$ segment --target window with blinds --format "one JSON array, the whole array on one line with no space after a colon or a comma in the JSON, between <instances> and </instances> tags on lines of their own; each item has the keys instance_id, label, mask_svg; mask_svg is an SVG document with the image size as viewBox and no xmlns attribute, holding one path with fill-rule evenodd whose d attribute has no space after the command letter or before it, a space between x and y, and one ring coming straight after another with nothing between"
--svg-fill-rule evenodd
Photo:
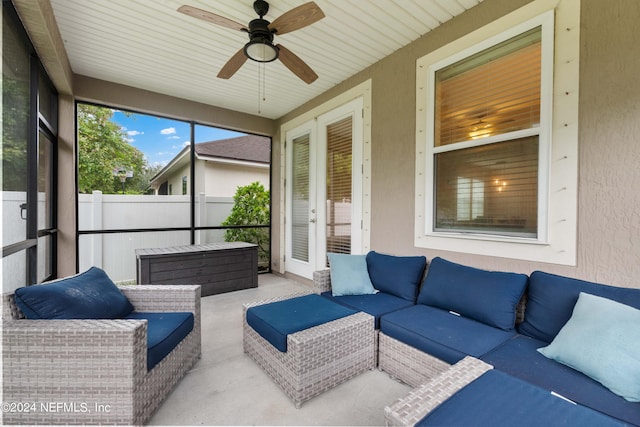
<instances>
[{"instance_id":1,"label":"window with blinds","mask_svg":"<svg viewBox=\"0 0 640 427\"><path fill-rule=\"evenodd\" d=\"M352 200L352 118L349 117L340 121L327 126L327 169L326 173L327 191L326 222L327 252L351 254Z\"/></svg>"},{"instance_id":2,"label":"window with blinds","mask_svg":"<svg viewBox=\"0 0 640 427\"><path fill-rule=\"evenodd\" d=\"M310 224L309 207L309 199L310 195L309 188L310 181L309 160L310 162L309 134L293 139L292 154L292 163L293 167L292 186L292 258L305 262L309 262L309 228Z\"/></svg>"},{"instance_id":3,"label":"window with blinds","mask_svg":"<svg viewBox=\"0 0 640 427\"><path fill-rule=\"evenodd\" d=\"M433 144L434 168L434 231L451 231L536 238L538 226L538 197L539 149L541 106L541 28L537 27L526 32L435 71Z\"/></svg>"}]
</instances>

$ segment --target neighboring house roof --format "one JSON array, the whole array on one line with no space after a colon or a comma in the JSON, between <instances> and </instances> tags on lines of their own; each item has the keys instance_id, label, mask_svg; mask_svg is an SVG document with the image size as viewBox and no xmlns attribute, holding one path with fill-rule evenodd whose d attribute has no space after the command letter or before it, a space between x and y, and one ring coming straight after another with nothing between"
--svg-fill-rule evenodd
<instances>
[{"instance_id":1,"label":"neighboring house roof","mask_svg":"<svg viewBox=\"0 0 640 427\"><path fill-rule=\"evenodd\" d=\"M244 136L195 144L195 150L196 158L204 160L240 162L257 163L270 165L271 138L267 137L255 135L246 135ZM159 172L151 179L151 183L152 187L159 184L178 167L182 167L190 162L188 154L190 148L188 145L179 153Z\"/></svg>"},{"instance_id":2,"label":"neighboring house roof","mask_svg":"<svg viewBox=\"0 0 640 427\"><path fill-rule=\"evenodd\" d=\"M195 151L197 156L202 157L213 157L218 158L270 164L270 138L254 135L247 135L239 137L195 144Z\"/></svg>"}]
</instances>

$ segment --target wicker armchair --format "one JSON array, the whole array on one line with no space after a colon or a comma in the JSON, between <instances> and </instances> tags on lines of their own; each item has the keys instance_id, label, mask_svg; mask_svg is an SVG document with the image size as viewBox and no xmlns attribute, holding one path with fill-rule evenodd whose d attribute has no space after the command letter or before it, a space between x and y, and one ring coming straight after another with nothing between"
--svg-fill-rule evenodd
<instances>
[{"instance_id":1,"label":"wicker armchair","mask_svg":"<svg viewBox=\"0 0 640 427\"><path fill-rule=\"evenodd\" d=\"M200 285L175 286L133 285L120 287L138 312L167 312L188 311L194 313L194 329L170 353L151 370L147 371L147 322L142 320L27 320L17 307L12 293L3 294L2 346L3 374L3 424L113 424L140 425L146 422L178 382L201 356L200 306Z\"/></svg>"}]
</instances>

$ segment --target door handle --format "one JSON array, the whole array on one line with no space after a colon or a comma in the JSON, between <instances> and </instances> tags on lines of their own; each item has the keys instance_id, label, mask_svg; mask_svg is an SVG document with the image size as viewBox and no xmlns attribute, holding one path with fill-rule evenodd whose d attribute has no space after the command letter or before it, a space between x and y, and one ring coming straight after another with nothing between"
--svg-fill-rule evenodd
<instances>
[{"instance_id":1,"label":"door handle","mask_svg":"<svg viewBox=\"0 0 640 427\"><path fill-rule=\"evenodd\" d=\"M309 220L310 223L314 223L317 221L315 220L317 219L313 218Z\"/></svg>"}]
</instances>

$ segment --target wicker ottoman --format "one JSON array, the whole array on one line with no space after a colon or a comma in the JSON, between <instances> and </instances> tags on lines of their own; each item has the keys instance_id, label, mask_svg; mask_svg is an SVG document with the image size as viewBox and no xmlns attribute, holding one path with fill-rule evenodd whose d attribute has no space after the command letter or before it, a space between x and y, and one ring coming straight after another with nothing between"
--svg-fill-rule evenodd
<instances>
[{"instance_id":1,"label":"wicker ottoman","mask_svg":"<svg viewBox=\"0 0 640 427\"><path fill-rule=\"evenodd\" d=\"M293 401L297 408L304 402L367 370L375 369L375 341L374 318L368 314L360 312L294 333L287 336L287 352L281 352L252 328L247 322L246 312L249 308L292 298L296 296L287 296L243 305L243 340L244 350L282 389Z\"/></svg>"}]
</instances>

